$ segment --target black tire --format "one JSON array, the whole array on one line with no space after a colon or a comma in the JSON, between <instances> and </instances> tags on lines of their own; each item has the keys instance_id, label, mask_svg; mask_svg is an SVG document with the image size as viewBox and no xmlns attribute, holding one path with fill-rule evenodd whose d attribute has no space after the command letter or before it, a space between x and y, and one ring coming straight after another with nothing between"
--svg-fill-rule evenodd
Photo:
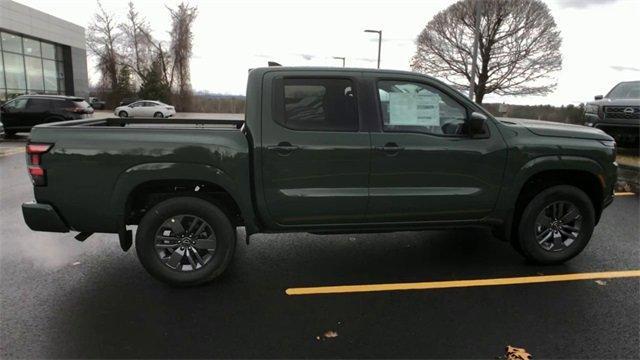
<instances>
[{"instance_id":1,"label":"black tire","mask_svg":"<svg viewBox=\"0 0 640 360\"><path fill-rule=\"evenodd\" d=\"M128 113L127 112L123 110L124 111L120 111L118 114L118 115L120 118L124 118L128 117Z\"/></svg>"},{"instance_id":2,"label":"black tire","mask_svg":"<svg viewBox=\"0 0 640 360\"><path fill-rule=\"evenodd\" d=\"M157 112L154 114L154 118L162 118L164 117L162 113L161 112Z\"/></svg>"},{"instance_id":3,"label":"black tire","mask_svg":"<svg viewBox=\"0 0 640 360\"><path fill-rule=\"evenodd\" d=\"M587 245L592 235L595 224L595 209L590 199L581 189L567 185L557 185L543 190L530 201L523 211L518 229L518 242L520 253L530 261L540 264L560 264L578 255ZM561 230L554 233L552 226L547 227L552 237L543 245L542 239L548 237L549 233L542 231L545 227L540 225L545 221L538 221L539 216L545 216L543 212L553 210L553 204L560 204L565 211L565 215L557 216L558 219L575 218L572 222L557 222L556 227ZM560 234L566 234L571 232L571 236L566 238L567 242L572 241L569 245L565 245L560 238ZM563 226L579 228L578 233L561 227ZM573 211L571 205L577 209L578 215L568 216ZM559 239L557 244L554 241L557 233ZM545 246L552 246L552 249L545 249ZM547 236L542 236L545 232Z\"/></svg>"},{"instance_id":4,"label":"black tire","mask_svg":"<svg viewBox=\"0 0 640 360\"><path fill-rule=\"evenodd\" d=\"M159 280L174 286L191 286L201 284L212 280L221 275L229 264L234 254L236 243L236 232L228 218L218 207L202 199L193 197L177 197L162 202L156 205L147 212L140 222L136 234L136 250L139 260L147 271L154 277ZM179 216L195 216L210 224L215 237L216 244L215 251L211 254L211 258L200 268L189 271L184 271L172 268L161 260L156 243L157 233L166 221Z\"/></svg>"}]
</instances>

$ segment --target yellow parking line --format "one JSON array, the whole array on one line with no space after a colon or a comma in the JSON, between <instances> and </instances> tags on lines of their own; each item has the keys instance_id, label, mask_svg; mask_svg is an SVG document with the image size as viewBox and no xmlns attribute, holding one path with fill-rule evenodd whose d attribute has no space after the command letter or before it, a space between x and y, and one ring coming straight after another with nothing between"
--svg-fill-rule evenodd
<instances>
[{"instance_id":1,"label":"yellow parking line","mask_svg":"<svg viewBox=\"0 0 640 360\"><path fill-rule=\"evenodd\" d=\"M613 194L616 196L631 196L636 195L635 193L631 192L617 192Z\"/></svg>"},{"instance_id":2,"label":"yellow parking line","mask_svg":"<svg viewBox=\"0 0 640 360\"><path fill-rule=\"evenodd\" d=\"M371 292L434 289L488 286L515 285L524 284L557 282L582 280L639 277L640 277L640 270L629 270L627 271L618 271L551 275L485 279L446 281L426 282L355 285L330 286L295 288L289 288L285 291L287 295L306 295L325 294L348 293Z\"/></svg>"}]
</instances>

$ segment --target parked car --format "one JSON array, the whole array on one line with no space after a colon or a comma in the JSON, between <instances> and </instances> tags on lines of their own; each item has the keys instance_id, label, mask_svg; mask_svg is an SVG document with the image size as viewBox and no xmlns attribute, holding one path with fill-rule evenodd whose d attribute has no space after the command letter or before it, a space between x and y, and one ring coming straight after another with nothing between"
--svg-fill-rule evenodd
<instances>
[{"instance_id":1,"label":"parked car","mask_svg":"<svg viewBox=\"0 0 640 360\"><path fill-rule=\"evenodd\" d=\"M573 258L585 248L602 213L612 201L616 178L615 141L601 130L575 125L513 119L498 119L441 81L416 73L382 70L271 67L251 70L248 77L246 120L177 119L173 122L117 118L36 126L27 147L28 171L34 185L35 202L22 204L24 219L31 230L80 233L75 238L83 241L94 232L119 234L121 248L129 249L133 236L127 225L137 225L136 252L142 264L154 277L171 284L190 285L206 282L220 275L232 259L236 242L236 227L245 226L247 236L265 232L309 232L320 234L487 227L499 238L511 242L518 253L540 264L558 264Z\"/></svg>"},{"instance_id":2,"label":"parked car","mask_svg":"<svg viewBox=\"0 0 640 360\"><path fill-rule=\"evenodd\" d=\"M140 100L125 106L119 106L114 111L114 115L121 117L154 117L158 118L174 116L176 112L173 106L158 101L144 100Z\"/></svg>"},{"instance_id":3,"label":"parked car","mask_svg":"<svg viewBox=\"0 0 640 360\"><path fill-rule=\"evenodd\" d=\"M89 97L89 103L91 106L92 107L97 110L101 110L105 108L106 104L106 102L99 99L95 97Z\"/></svg>"},{"instance_id":4,"label":"parked car","mask_svg":"<svg viewBox=\"0 0 640 360\"><path fill-rule=\"evenodd\" d=\"M125 98L120 101L119 106L123 106L128 105L139 100L138 98Z\"/></svg>"},{"instance_id":5,"label":"parked car","mask_svg":"<svg viewBox=\"0 0 640 360\"><path fill-rule=\"evenodd\" d=\"M639 144L640 122L640 81L631 81L618 83L606 96L598 95L594 97L595 101L589 102L585 105L585 125L601 129L613 137L621 147L627 147L638 148Z\"/></svg>"},{"instance_id":6,"label":"parked car","mask_svg":"<svg viewBox=\"0 0 640 360\"><path fill-rule=\"evenodd\" d=\"M47 95L22 95L7 102L0 107L0 115L2 119L4 131L6 136L11 136L18 132L30 131L32 127L42 124L67 120L71 120L84 119L92 116L94 109L82 98L69 96Z\"/></svg>"}]
</instances>

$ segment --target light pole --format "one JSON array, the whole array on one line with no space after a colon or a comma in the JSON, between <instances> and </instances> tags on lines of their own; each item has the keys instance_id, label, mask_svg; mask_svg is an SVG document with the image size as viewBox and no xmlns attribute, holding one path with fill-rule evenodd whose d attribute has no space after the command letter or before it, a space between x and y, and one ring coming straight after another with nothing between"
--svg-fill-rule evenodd
<instances>
[{"instance_id":1,"label":"light pole","mask_svg":"<svg viewBox=\"0 0 640 360\"><path fill-rule=\"evenodd\" d=\"M343 57L339 57L335 56L332 58L335 59L342 60L342 66L344 69L345 65L345 59L347 58Z\"/></svg>"},{"instance_id":2,"label":"light pole","mask_svg":"<svg viewBox=\"0 0 640 360\"><path fill-rule=\"evenodd\" d=\"M378 50L377 67L379 70L380 66L380 62L381 46L382 30L364 30L365 32L372 33L377 33L378 35Z\"/></svg>"}]
</instances>

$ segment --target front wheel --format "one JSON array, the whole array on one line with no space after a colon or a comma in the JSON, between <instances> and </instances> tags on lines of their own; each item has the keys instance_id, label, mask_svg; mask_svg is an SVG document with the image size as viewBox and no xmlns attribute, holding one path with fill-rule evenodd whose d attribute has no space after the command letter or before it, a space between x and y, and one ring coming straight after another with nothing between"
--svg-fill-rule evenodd
<instances>
[{"instance_id":1,"label":"front wheel","mask_svg":"<svg viewBox=\"0 0 640 360\"><path fill-rule=\"evenodd\" d=\"M178 197L161 202L149 210L139 223L136 238L136 251L139 259L146 270L154 277L169 284L179 286L188 286L200 284L214 279L223 273L230 261L235 250L236 241L235 230L228 218L218 207L202 199L191 197Z\"/></svg>"},{"instance_id":2,"label":"front wheel","mask_svg":"<svg viewBox=\"0 0 640 360\"><path fill-rule=\"evenodd\" d=\"M120 118L124 118L128 117L128 113L125 111L120 111L118 115Z\"/></svg>"},{"instance_id":3,"label":"front wheel","mask_svg":"<svg viewBox=\"0 0 640 360\"><path fill-rule=\"evenodd\" d=\"M164 117L162 113L161 112L157 112L154 114L154 118L162 118Z\"/></svg>"},{"instance_id":4,"label":"front wheel","mask_svg":"<svg viewBox=\"0 0 640 360\"><path fill-rule=\"evenodd\" d=\"M518 244L523 255L528 259L534 262L544 264L557 264L562 263L578 255L587 245L591 237L595 224L595 210L590 198L581 190L573 186L561 185L551 187L541 192L531 200L522 213L518 234Z\"/></svg>"}]
</instances>

